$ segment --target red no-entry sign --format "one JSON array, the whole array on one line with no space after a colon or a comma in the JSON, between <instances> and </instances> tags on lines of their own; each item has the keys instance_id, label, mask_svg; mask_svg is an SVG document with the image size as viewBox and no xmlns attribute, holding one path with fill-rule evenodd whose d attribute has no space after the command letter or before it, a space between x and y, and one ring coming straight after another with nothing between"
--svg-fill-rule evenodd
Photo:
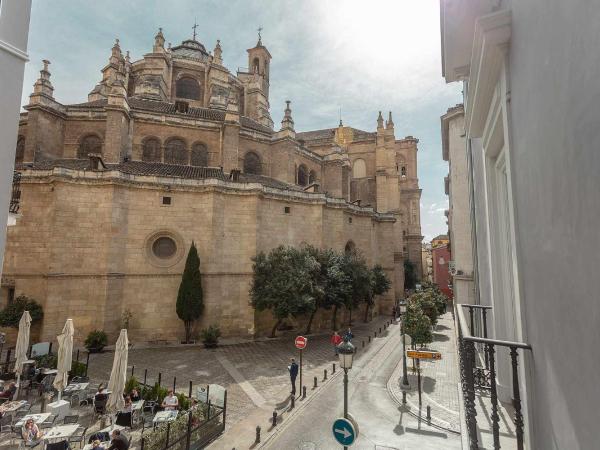
<instances>
[{"instance_id":1,"label":"red no-entry sign","mask_svg":"<svg viewBox=\"0 0 600 450\"><path fill-rule=\"evenodd\" d=\"M303 336L297 336L295 339L295 347L301 350L305 348L307 344L307 338Z\"/></svg>"}]
</instances>

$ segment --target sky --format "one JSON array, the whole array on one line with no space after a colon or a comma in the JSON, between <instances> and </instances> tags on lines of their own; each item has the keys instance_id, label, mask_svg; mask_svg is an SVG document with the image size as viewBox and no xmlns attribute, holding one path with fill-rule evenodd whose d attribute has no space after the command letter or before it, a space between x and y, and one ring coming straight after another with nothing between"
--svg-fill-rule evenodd
<instances>
[{"instance_id":1,"label":"sky","mask_svg":"<svg viewBox=\"0 0 600 450\"><path fill-rule=\"evenodd\" d=\"M419 139L418 174L422 190L421 219L424 242L448 231L444 214L448 201L444 193L443 180L448 171L441 149L440 117L450 107L462 101L460 84L446 85L441 75L439 15L439 0L169 0L33 0L28 51L31 61L26 65L22 103L26 105L44 58L51 61L50 69L55 98L64 104L85 102L88 94L101 78L101 68L107 63L114 40L118 38L123 51L130 50L132 62L151 51L157 29L162 26L166 41L175 45L191 37L194 20L197 24L197 38L211 52L219 38L223 49L224 65L234 74L238 67L248 67L246 50L256 45L258 28L262 27L262 41L272 55L270 78L270 96L271 114L277 130L283 115L286 100L290 100L296 131L337 127L341 107L343 124L368 131L375 131L378 111L393 111L396 139L411 135Z\"/></svg>"}]
</instances>

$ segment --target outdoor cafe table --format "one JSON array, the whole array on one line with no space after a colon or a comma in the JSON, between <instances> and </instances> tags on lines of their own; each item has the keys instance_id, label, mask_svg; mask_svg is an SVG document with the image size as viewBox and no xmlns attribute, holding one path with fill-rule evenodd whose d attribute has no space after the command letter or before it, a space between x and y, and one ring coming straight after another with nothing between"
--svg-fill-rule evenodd
<instances>
[{"instance_id":1,"label":"outdoor cafe table","mask_svg":"<svg viewBox=\"0 0 600 450\"><path fill-rule=\"evenodd\" d=\"M155 414L153 421L154 425L165 422L170 422L174 421L177 417L178 413L178 411L174 410L170 410L166 411L161 411Z\"/></svg>"},{"instance_id":2,"label":"outdoor cafe table","mask_svg":"<svg viewBox=\"0 0 600 450\"><path fill-rule=\"evenodd\" d=\"M58 370L56 369L52 369L44 368L42 369L41 370L41 374L44 375L54 375L58 373Z\"/></svg>"},{"instance_id":3,"label":"outdoor cafe table","mask_svg":"<svg viewBox=\"0 0 600 450\"><path fill-rule=\"evenodd\" d=\"M42 439L46 441L53 440L57 440L66 439L72 436L76 432L80 425L78 424L70 424L68 425L61 425L51 428L43 435Z\"/></svg>"},{"instance_id":4,"label":"outdoor cafe table","mask_svg":"<svg viewBox=\"0 0 600 450\"><path fill-rule=\"evenodd\" d=\"M112 431L117 430L119 430L120 431L125 429L125 427L120 425L113 424L105 428L100 430L97 432L95 433L108 433L110 436L112 433Z\"/></svg>"},{"instance_id":5,"label":"outdoor cafe table","mask_svg":"<svg viewBox=\"0 0 600 450\"><path fill-rule=\"evenodd\" d=\"M64 390L65 393L69 393L78 392L84 390L89 386L89 382L84 382L80 383L71 383L66 386Z\"/></svg>"},{"instance_id":6,"label":"outdoor cafe table","mask_svg":"<svg viewBox=\"0 0 600 450\"><path fill-rule=\"evenodd\" d=\"M19 419L20 420L13 425L16 427L22 427L25 423L27 420L31 419L35 422L33 423L39 424L47 420L51 415L51 413L42 413L38 414L29 414Z\"/></svg>"},{"instance_id":7,"label":"outdoor cafe table","mask_svg":"<svg viewBox=\"0 0 600 450\"><path fill-rule=\"evenodd\" d=\"M0 405L0 411L4 414L9 413L13 413L18 410L25 406L28 402L25 400L21 400L19 401L10 401L3 403L5 404Z\"/></svg>"}]
</instances>

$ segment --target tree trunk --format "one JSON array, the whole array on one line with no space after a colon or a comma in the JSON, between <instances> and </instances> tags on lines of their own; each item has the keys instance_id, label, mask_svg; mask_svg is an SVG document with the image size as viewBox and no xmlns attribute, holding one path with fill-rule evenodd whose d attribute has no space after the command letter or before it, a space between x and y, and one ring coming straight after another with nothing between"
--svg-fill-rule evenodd
<instances>
[{"instance_id":1,"label":"tree trunk","mask_svg":"<svg viewBox=\"0 0 600 450\"><path fill-rule=\"evenodd\" d=\"M312 312L309 319L305 332L305 334L310 334L311 330L312 323L315 315L317 311L317 308L315 308Z\"/></svg>"},{"instance_id":2,"label":"tree trunk","mask_svg":"<svg viewBox=\"0 0 600 450\"><path fill-rule=\"evenodd\" d=\"M337 329L337 314L338 308L337 304L334 308L332 320L332 331L336 331Z\"/></svg>"},{"instance_id":3,"label":"tree trunk","mask_svg":"<svg viewBox=\"0 0 600 450\"><path fill-rule=\"evenodd\" d=\"M272 330L271 337L272 338L276 337L276 331L279 325L281 324L282 320L283 319L278 319L274 326Z\"/></svg>"},{"instance_id":4,"label":"tree trunk","mask_svg":"<svg viewBox=\"0 0 600 450\"><path fill-rule=\"evenodd\" d=\"M349 311L349 326L353 325L352 324L352 310L354 309L350 308Z\"/></svg>"},{"instance_id":5,"label":"tree trunk","mask_svg":"<svg viewBox=\"0 0 600 450\"><path fill-rule=\"evenodd\" d=\"M367 323L368 321L368 317L370 306L371 306L370 303L366 303L365 314L364 319L364 323Z\"/></svg>"},{"instance_id":6,"label":"tree trunk","mask_svg":"<svg viewBox=\"0 0 600 450\"><path fill-rule=\"evenodd\" d=\"M185 333L185 341L184 343L188 344L190 340L191 330L191 321L184 321Z\"/></svg>"}]
</instances>

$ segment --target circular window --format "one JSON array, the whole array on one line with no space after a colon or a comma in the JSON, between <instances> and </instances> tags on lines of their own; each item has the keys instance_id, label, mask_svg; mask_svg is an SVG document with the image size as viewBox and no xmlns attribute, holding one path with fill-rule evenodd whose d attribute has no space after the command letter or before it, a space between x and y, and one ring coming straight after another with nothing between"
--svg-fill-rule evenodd
<instances>
[{"instance_id":1,"label":"circular window","mask_svg":"<svg viewBox=\"0 0 600 450\"><path fill-rule=\"evenodd\" d=\"M169 237L163 236L155 240L152 245L152 251L154 255L158 258L162 259L166 259L170 258L174 256L177 250L177 246L174 240Z\"/></svg>"}]
</instances>

